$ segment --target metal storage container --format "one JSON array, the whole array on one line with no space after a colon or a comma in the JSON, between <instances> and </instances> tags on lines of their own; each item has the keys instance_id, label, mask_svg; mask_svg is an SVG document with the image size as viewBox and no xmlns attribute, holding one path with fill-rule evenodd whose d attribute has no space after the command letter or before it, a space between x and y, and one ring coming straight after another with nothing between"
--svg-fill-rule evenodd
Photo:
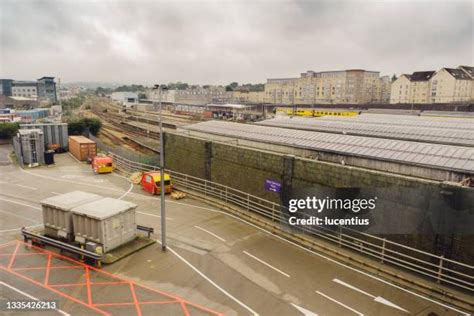
<instances>
[{"instance_id":1,"label":"metal storage container","mask_svg":"<svg viewBox=\"0 0 474 316\"><path fill-rule=\"evenodd\" d=\"M83 136L69 136L69 149L70 153L80 161L85 161L89 158L95 157L97 153L96 144L95 142Z\"/></svg>"},{"instance_id":2,"label":"metal storage container","mask_svg":"<svg viewBox=\"0 0 474 316\"><path fill-rule=\"evenodd\" d=\"M18 159L22 165L27 164L36 164L34 163L43 164L44 162L44 150L43 132L39 129L20 129L17 134L13 141L15 153Z\"/></svg>"},{"instance_id":3,"label":"metal storage container","mask_svg":"<svg viewBox=\"0 0 474 316\"><path fill-rule=\"evenodd\" d=\"M134 239L136 230L136 225L135 210L137 206L131 202L110 198L103 198L103 199L95 201L76 207L71 210L74 229L75 241L85 244L90 241L100 244L103 248L103 252L106 253Z\"/></svg>"},{"instance_id":4,"label":"metal storage container","mask_svg":"<svg viewBox=\"0 0 474 316\"><path fill-rule=\"evenodd\" d=\"M25 129L42 129L44 136L44 143L46 148L51 145L59 145L60 148L65 149L68 147L68 127L67 123L47 123L41 124L20 124L20 128Z\"/></svg>"},{"instance_id":5,"label":"metal storage container","mask_svg":"<svg viewBox=\"0 0 474 316\"><path fill-rule=\"evenodd\" d=\"M102 199L103 197L95 194L79 191L74 191L68 193L59 195L45 199L41 201L43 214L43 222L45 229L45 234L53 237L57 237L65 239L72 242L74 238L73 230L72 217L70 211L73 208L86 203Z\"/></svg>"}]
</instances>

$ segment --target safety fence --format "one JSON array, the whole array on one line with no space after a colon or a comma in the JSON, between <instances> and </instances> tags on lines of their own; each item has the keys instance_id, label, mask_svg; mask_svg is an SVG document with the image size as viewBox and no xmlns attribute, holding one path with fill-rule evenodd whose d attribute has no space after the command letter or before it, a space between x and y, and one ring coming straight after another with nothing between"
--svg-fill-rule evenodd
<instances>
[{"instance_id":1,"label":"safety fence","mask_svg":"<svg viewBox=\"0 0 474 316\"><path fill-rule=\"evenodd\" d=\"M401 244L387 239L357 231L346 227L340 226L334 229L304 225L297 229L291 228L291 233L308 235L310 237L318 237L342 247L348 248L356 252L373 258L385 264L389 264L422 275L439 283L450 285L462 290L474 291L474 266L453 260ZM165 170L171 177L174 186L195 191L206 196L216 198L226 203L237 206L242 210L260 215L275 223L280 223L282 228L288 223L287 212L282 211L281 205L224 185L171 170ZM113 157L117 168L128 173L153 170L159 170L158 166L141 163L130 160L109 151L109 155Z\"/></svg>"}]
</instances>

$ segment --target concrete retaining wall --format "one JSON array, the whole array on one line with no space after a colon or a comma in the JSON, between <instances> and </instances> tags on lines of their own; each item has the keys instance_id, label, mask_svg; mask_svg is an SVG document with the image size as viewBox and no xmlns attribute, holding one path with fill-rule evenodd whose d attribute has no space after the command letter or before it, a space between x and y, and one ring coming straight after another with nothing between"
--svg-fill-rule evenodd
<instances>
[{"instance_id":1,"label":"concrete retaining wall","mask_svg":"<svg viewBox=\"0 0 474 316\"><path fill-rule=\"evenodd\" d=\"M390 211L390 203L397 203L406 213L403 218L412 225L422 225L425 220L427 206L430 202L427 198L428 194L423 196L418 192L433 192L436 196L442 190L446 190L446 185L436 181L426 180L336 164L256 149L237 146L233 143L211 142L198 138L175 134L165 133L165 168L203 178L276 202L281 202L277 194L265 190L264 185L265 179L271 179L280 182L283 186L296 188L313 187L347 188L360 187L374 189L363 189L370 194L382 188L388 188L384 191L384 210ZM474 261L474 250L469 245L469 240L473 241L474 236L458 236L454 234L446 236L391 235L386 237L394 241L432 253L443 254L447 257L464 262ZM467 192L472 196L472 189L466 189L448 186L449 190L459 190L463 194ZM382 220L388 214L379 214ZM457 216L457 214L444 214L444 216Z\"/></svg>"}]
</instances>

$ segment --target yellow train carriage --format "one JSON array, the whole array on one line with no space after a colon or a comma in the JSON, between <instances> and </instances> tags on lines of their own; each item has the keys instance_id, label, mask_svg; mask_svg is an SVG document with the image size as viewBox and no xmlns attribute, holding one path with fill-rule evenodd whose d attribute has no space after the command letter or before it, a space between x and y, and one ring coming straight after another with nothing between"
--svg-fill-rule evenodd
<instances>
[{"instance_id":1,"label":"yellow train carriage","mask_svg":"<svg viewBox=\"0 0 474 316\"><path fill-rule=\"evenodd\" d=\"M322 109L300 108L293 109L293 108L280 107L276 109L276 113L283 113L289 116L294 116L292 115L299 116L310 117L333 116L355 116L359 115L359 112L353 111L346 111Z\"/></svg>"}]
</instances>

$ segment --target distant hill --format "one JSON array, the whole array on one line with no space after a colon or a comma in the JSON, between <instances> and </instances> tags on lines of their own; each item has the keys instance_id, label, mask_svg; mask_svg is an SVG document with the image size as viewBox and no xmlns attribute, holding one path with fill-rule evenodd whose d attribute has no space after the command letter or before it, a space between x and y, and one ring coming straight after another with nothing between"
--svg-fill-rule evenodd
<instances>
[{"instance_id":1,"label":"distant hill","mask_svg":"<svg viewBox=\"0 0 474 316\"><path fill-rule=\"evenodd\" d=\"M63 82L62 81L61 86L66 87L75 87L80 86L85 87L85 88L94 90L98 88L98 87L114 89L122 85L124 85L119 83L97 82Z\"/></svg>"}]
</instances>

